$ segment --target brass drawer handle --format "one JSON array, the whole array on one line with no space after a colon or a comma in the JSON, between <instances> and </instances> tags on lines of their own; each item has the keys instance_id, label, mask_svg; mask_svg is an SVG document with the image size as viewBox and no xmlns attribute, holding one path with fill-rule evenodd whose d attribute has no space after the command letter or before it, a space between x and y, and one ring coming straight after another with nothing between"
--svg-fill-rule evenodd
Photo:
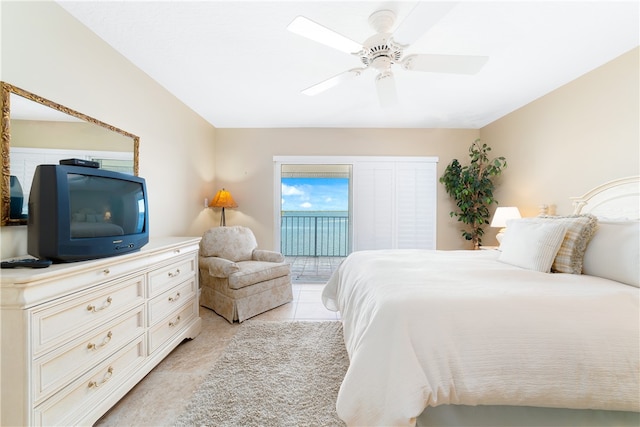
<instances>
[{"instance_id":1,"label":"brass drawer handle","mask_svg":"<svg viewBox=\"0 0 640 427\"><path fill-rule=\"evenodd\" d=\"M103 377L102 381L99 383L96 381L90 381L88 385L89 388L97 388L99 387L111 379L114 370L113 367L109 367L107 371Z\"/></svg>"},{"instance_id":2,"label":"brass drawer handle","mask_svg":"<svg viewBox=\"0 0 640 427\"><path fill-rule=\"evenodd\" d=\"M93 305L89 305L87 306L87 310L91 312L98 312L107 308L111 305L112 301L112 297L108 297L105 303L99 308L97 308Z\"/></svg>"},{"instance_id":3,"label":"brass drawer handle","mask_svg":"<svg viewBox=\"0 0 640 427\"><path fill-rule=\"evenodd\" d=\"M171 278L178 277L176 276L180 275L180 270L179 268L174 271L176 272L168 272L168 276Z\"/></svg>"},{"instance_id":4,"label":"brass drawer handle","mask_svg":"<svg viewBox=\"0 0 640 427\"><path fill-rule=\"evenodd\" d=\"M169 302L173 302L177 301L180 297L180 292L179 292L174 296L176 297L169 297L168 300Z\"/></svg>"},{"instance_id":5,"label":"brass drawer handle","mask_svg":"<svg viewBox=\"0 0 640 427\"><path fill-rule=\"evenodd\" d=\"M90 350L96 350L99 348L103 347L109 343L111 341L112 337L112 333L110 330L108 333L100 344L89 343L86 347Z\"/></svg>"},{"instance_id":6,"label":"brass drawer handle","mask_svg":"<svg viewBox=\"0 0 640 427\"><path fill-rule=\"evenodd\" d=\"M180 322L181 319L180 316L178 316L175 321L169 323L169 327L173 327L177 326Z\"/></svg>"}]
</instances>

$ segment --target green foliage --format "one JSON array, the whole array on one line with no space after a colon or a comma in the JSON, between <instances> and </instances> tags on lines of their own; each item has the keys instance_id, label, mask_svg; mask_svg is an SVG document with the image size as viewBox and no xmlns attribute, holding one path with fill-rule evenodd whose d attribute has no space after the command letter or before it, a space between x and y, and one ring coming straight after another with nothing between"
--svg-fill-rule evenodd
<instances>
[{"instance_id":1,"label":"green foliage","mask_svg":"<svg viewBox=\"0 0 640 427\"><path fill-rule=\"evenodd\" d=\"M484 233L483 226L489 223L490 212L488 207L493 203L497 203L493 196L494 184L493 179L501 174L507 163L504 157L497 157L490 160L488 154L492 149L486 144L481 144L480 139L476 139L469 149L470 163L463 167L457 159L452 160L439 180L445 187L447 194L455 200L458 210L450 212L451 217L455 217L469 227L462 230L462 236L473 243L474 249L478 248L481 242L481 238Z\"/></svg>"}]
</instances>

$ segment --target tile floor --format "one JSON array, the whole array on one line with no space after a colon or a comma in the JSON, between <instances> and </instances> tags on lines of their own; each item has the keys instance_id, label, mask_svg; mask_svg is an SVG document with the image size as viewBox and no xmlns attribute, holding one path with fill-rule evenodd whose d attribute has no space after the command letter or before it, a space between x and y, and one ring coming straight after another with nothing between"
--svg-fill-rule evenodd
<instances>
[{"instance_id":1,"label":"tile floor","mask_svg":"<svg viewBox=\"0 0 640 427\"><path fill-rule=\"evenodd\" d=\"M202 320L202 332L193 340L183 342L121 400L94 425L98 426L167 426L182 413L191 396L208 373L240 326L238 323L231 324L207 308L201 307L200 312ZM292 302L257 316L251 319L274 321L327 321L339 319L339 314L326 309L321 302L321 294L324 284L301 284L297 283L293 285L294 298Z\"/></svg>"}]
</instances>

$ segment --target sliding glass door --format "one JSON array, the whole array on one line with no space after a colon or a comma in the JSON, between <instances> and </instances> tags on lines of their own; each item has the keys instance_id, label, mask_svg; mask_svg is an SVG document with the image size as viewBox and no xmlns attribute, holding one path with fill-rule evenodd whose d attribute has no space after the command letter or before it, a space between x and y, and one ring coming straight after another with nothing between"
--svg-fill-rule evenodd
<instances>
[{"instance_id":1,"label":"sliding glass door","mask_svg":"<svg viewBox=\"0 0 640 427\"><path fill-rule=\"evenodd\" d=\"M274 239L278 249L287 255L298 254L302 256L344 256L355 250L408 248L436 249L437 157L299 156L275 156L274 161L274 193L275 197L274 224Z\"/></svg>"}]
</instances>

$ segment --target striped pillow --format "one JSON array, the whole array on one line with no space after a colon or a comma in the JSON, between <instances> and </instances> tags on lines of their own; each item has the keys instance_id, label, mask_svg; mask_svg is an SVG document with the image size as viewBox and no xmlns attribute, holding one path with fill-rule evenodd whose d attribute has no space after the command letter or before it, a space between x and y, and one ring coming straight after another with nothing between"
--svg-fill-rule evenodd
<instances>
[{"instance_id":1,"label":"striped pillow","mask_svg":"<svg viewBox=\"0 0 640 427\"><path fill-rule=\"evenodd\" d=\"M582 215L560 216L541 216L530 219L534 221L545 222L552 222L564 224L567 230L564 239L551 268L552 272L576 274L582 274L584 256L587 245L593 236L597 228L598 222L596 217L590 214Z\"/></svg>"},{"instance_id":2,"label":"striped pillow","mask_svg":"<svg viewBox=\"0 0 640 427\"><path fill-rule=\"evenodd\" d=\"M506 230L500 246L500 254L498 261L531 270L549 273L555 257L563 241L566 229L565 225L561 223L542 223L518 219L508 221Z\"/></svg>"}]
</instances>

